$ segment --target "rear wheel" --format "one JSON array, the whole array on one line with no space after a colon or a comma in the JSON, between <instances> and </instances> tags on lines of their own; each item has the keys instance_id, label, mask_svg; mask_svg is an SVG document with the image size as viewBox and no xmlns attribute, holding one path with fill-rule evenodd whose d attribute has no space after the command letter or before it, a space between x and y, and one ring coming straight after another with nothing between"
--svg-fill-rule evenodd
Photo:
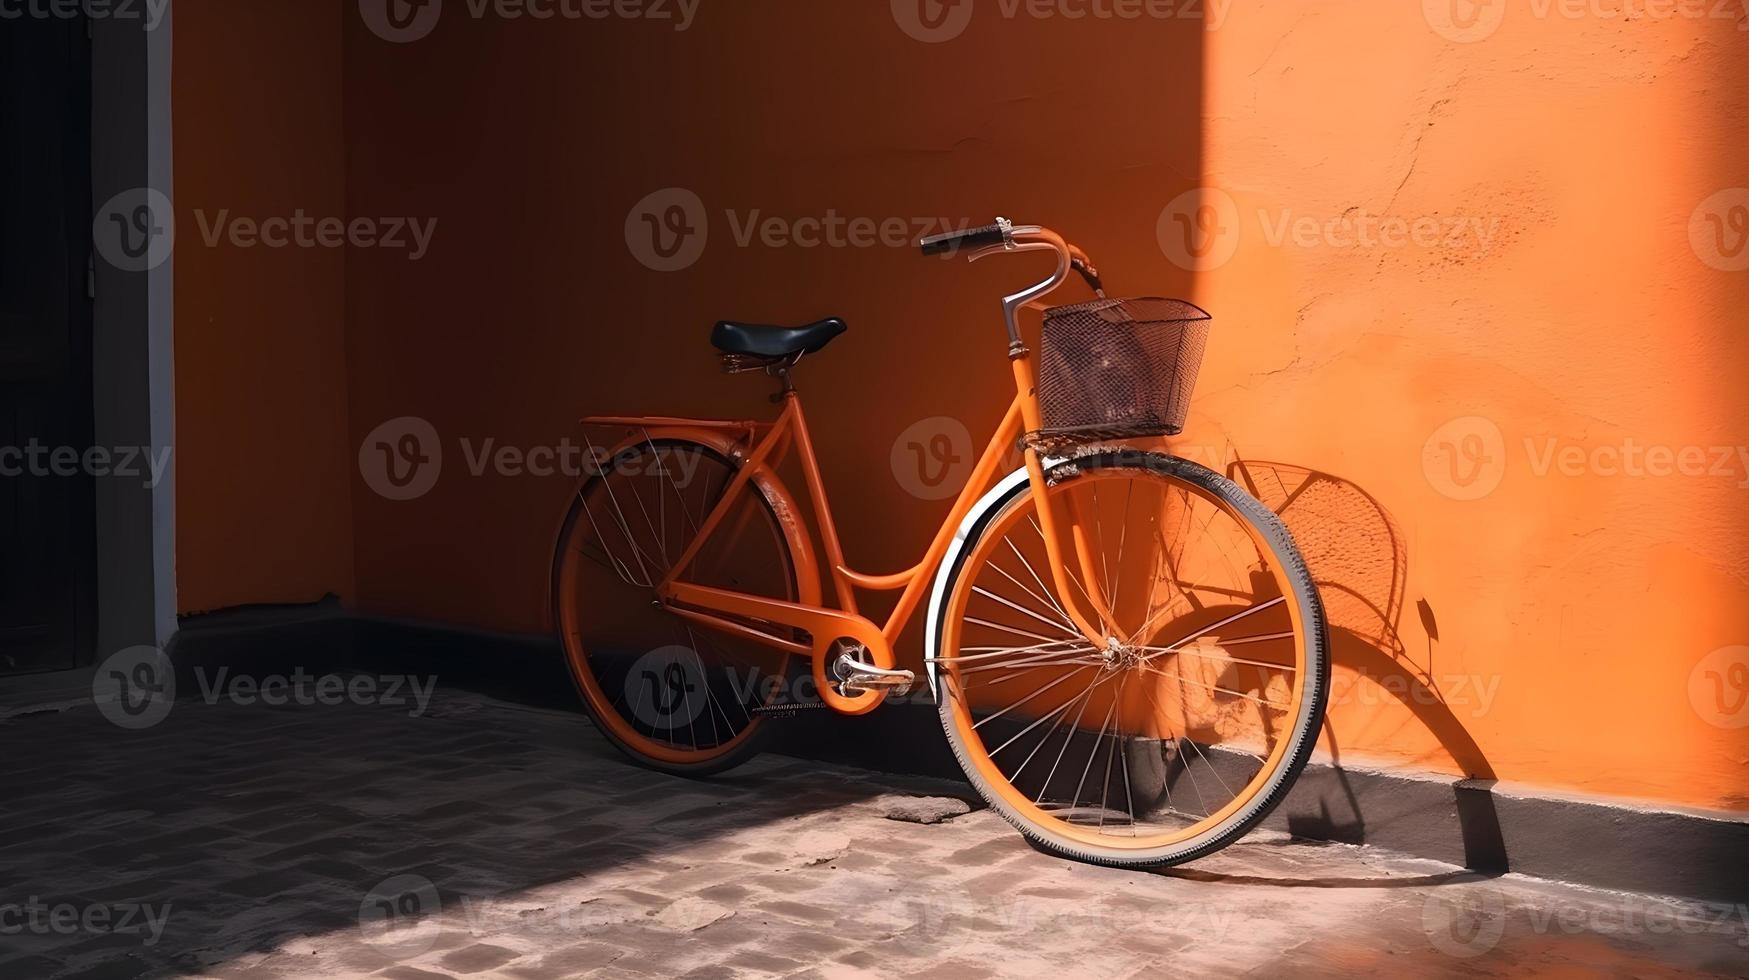
<instances>
[{"instance_id":1,"label":"rear wheel","mask_svg":"<svg viewBox=\"0 0 1749 980\"><path fill-rule=\"evenodd\" d=\"M1113 866L1158 867L1193 860L1231 843L1264 818L1286 793L1313 749L1328 695L1328 646L1321 603L1297 550L1276 516L1230 481L1188 461L1152 454L1116 451L1059 464L1049 471L1051 512L1061 539L1070 596L1058 594L1029 482L1017 481L981 512L948 568L936 611L938 638L930 663L944 728L968 778L999 813L1044 847L1065 856ZM1082 609L1106 606L1105 643L1090 644L1067 613L1071 601ZM1084 575L1069 537L1073 519L1089 549L1091 574Z\"/></svg>"},{"instance_id":2,"label":"rear wheel","mask_svg":"<svg viewBox=\"0 0 1749 980\"><path fill-rule=\"evenodd\" d=\"M757 710L781 698L795 658L779 650L718 631L667 612L655 602L654 587L691 544L738 470L738 464L708 446L677 439L644 440L622 449L579 488L562 529L554 576L555 613L571 673L589 713L605 736L634 759L650 767L677 774L704 775L735 766L756 753L767 721ZM688 582L794 601L797 588L790 546L771 501L757 480L750 482L701 549L684 577Z\"/></svg>"}]
</instances>

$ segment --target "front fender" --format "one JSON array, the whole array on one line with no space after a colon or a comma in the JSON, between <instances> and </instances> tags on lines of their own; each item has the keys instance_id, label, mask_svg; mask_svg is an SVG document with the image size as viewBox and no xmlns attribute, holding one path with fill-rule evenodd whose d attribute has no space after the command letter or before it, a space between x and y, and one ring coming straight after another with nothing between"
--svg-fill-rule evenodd
<instances>
[{"instance_id":1,"label":"front fender","mask_svg":"<svg viewBox=\"0 0 1749 980\"><path fill-rule=\"evenodd\" d=\"M924 657L927 678L932 695L940 703L937 672L940 649L940 619L943 605L968 543L979 533L1000 507L1020 488L1029 484L1029 473L1022 466L994 485L971 509L957 530L937 570L926 617ZM1063 461L1056 459L1045 459L1040 462L1047 471Z\"/></svg>"}]
</instances>

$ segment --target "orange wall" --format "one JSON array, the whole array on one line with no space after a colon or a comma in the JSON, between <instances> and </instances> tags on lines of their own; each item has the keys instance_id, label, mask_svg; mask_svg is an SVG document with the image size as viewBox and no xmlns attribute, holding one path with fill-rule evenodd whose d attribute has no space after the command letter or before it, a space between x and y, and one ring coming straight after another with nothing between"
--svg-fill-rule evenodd
<instances>
[{"instance_id":1,"label":"orange wall","mask_svg":"<svg viewBox=\"0 0 1749 980\"><path fill-rule=\"evenodd\" d=\"M620 410L768 416L770 387L759 377L724 377L706 340L712 322L723 317L783 322L843 315L852 330L798 374L821 451L848 552L858 567L892 572L916 562L948 503L913 499L893 478L893 443L917 420L955 415L982 443L1013 395L998 297L1042 275L1045 264L924 261L913 247L738 247L730 218L826 216L986 223L995 214L1072 223L1078 233L1103 245L1113 277L1153 288L1187 289L1191 278L1165 265L1135 204L1196 172L1200 31L1182 24L1064 26L1000 19L944 46L920 44L897 29L886 3L780 2L708 5L686 33L650 23L474 20L449 6L428 38L388 45L357 22L348 38L348 182L355 214L438 218L431 254L417 263L397 251L352 249L348 271L353 434L358 442L385 420L417 415L443 438L442 477L427 496L396 503L356 485L358 602L370 610L524 631L544 630L551 537L573 486L569 480L469 475L461 439L529 448L578 438L577 417ZM674 186L692 189L708 208L708 244L696 266L666 275L639 265L626 245L626 216L647 193Z\"/></svg>"},{"instance_id":2,"label":"orange wall","mask_svg":"<svg viewBox=\"0 0 1749 980\"><path fill-rule=\"evenodd\" d=\"M1229 196L1239 220L1223 241L1232 258L1200 276L1197 296L1226 322L1200 387L1194 441L1342 476L1296 510L1317 551L1336 623L1350 634L1337 691L1364 665L1396 664L1444 691L1448 707L1401 705L1362 685L1332 711L1332 727L1351 761L1371 759L1602 793L1749 810L1749 712L1728 685L1722 701L1706 673L1749 649L1701 664L1713 651L1749 643L1749 468L1746 463L1749 274L1713 269L1690 244L1690 216L1718 190L1749 186L1749 39L1733 20L1536 16L1537 4L1455 4L1452 9L1505 13L1456 44L1430 27L1421 3L1298 2L1257 5L1208 37L1204 183ZM1344 248L1340 235L1271 241L1284 213L1319 226L1343 215L1454 222L1475 218L1493 231L1430 247ZM1618 473L1614 454L1635 445L1700 449L1719 474ZM1596 459L1569 469L1541 467L1551 442L1561 453ZM1369 494L1396 518L1395 536L1358 491Z\"/></svg>"},{"instance_id":3,"label":"orange wall","mask_svg":"<svg viewBox=\"0 0 1749 980\"><path fill-rule=\"evenodd\" d=\"M175 327L178 610L190 612L263 602L304 602L352 590L352 558L347 373L343 347L345 266L343 249L291 248L208 246L205 233L235 220L345 215L342 76L342 4L290 0L177 0L174 32L175 201L177 226Z\"/></svg>"},{"instance_id":4,"label":"orange wall","mask_svg":"<svg viewBox=\"0 0 1749 980\"><path fill-rule=\"evenodd\" d=\"M650 23L474 20L452 3L428 38L389 45L344 6L346 213L438 221L429 255L359 247L345 252L344 358L326 332L324 365L346 364L346 436L320 456L305 514L342 503L332 480L350 480L355 603L362 610L513 631L543 630L548 547L571 484L561 477L471 475L462 441L529 448L577 438L575 417L604 410L743 415L770 411L761 381L718 375L704 333L719 316L791 320L843 314L853 331L800 371L848 550L858 568L892 571L913 561L947 504L908 495L903 432L925 418L953 417L981 441L1009 388L994 300L1025 265L926 262L903 248L737 247L727 216L1014 217L1055 225L1092 251L1117 291L1192 295L1218 318L1190 429L1176 449L1246 481L1294 527L1331 606L1338 669L1326 749L1348 762L1475 774L1536 787L1749 810L1749 737L1708 680L1749 638L1749 521L1741 457L1732 476L1622 475L1603 456L1572 471L1538 469L1540 456L1652 445L1713 451L1744 443L1747 275L1704 265L1688 233L1699 204L1720 189L1747 186L1743 38L1729 21L1546 15L1514 2L1496 33L1468 44L1441 37L1417 4L1300 0L1224 11L1216 30L1194 22L1005 19L986 4L957 41L924 45L899 31L886 5L783 2L707 6L687 33ZM709 209L710 241L696 266L664 275L638 264L624 238L627 213L652 190L690 188ZM442 439L442 477L417 500L388 501L351 472L367 432L402 415L426 419ZM1464 232L1440 243L1355 246L1342 238L1376 217ZM1212 262L1186 253L1175 216L1200 184L1220 230ZM182 574L229 580L218 548L193 569L185 547ZM280 194L291 174L237 192ZM183 514L200 489L184 465Z\"/></svg>"}]
</instances>

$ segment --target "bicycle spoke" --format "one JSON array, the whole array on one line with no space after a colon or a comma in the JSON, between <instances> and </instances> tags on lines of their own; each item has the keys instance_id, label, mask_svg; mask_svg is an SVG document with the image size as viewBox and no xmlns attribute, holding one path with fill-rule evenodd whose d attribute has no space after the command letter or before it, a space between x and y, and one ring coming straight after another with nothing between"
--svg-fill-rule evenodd
<instances>
[{"instance_id":1,"label":"bicycle spoke","mask_svg":"<svg viewBox=\"0 0 1749 980\"><path fill-rule=\"evenodd\" d=\"M1088 669L1088 666L1082 666L1033 692L1025 698L991 715L985 717L973 724L974 730L989 722L1001 717L1016 708L1030 702L1041 695Z\"/></svg>"},{"instance_id":2,"label":"bicycle spoke","mask_svg":"<svg viewBox=\"0 0 1749 980\"><path fill-rule=\"evenodd\" d=\"M1022 667L1045 666L1086 663L1103 663L1099 657L1087 659L1081 655L1097 652L1089 647L1076 650L1042 652L1024 660L982 664L961 669L960 673L974 673L990 670L1006 670ZM1078 659L1065 659L1064 654L1075 656Z\"/></svg>"},{"instance_id":3,"label":"bicycle spoke","mask_svg":"<svg viewBox=\"0 0 1749 980\"><path fill-rule=\"evenodd\" d=\"M1006 543L1015 556L1020 561L1039 588L1041 592L1060 615L1067 619L1069 618L1067 613L1051 594L1051 590L1045 585L1037 572L1021 553L1011 538L1004 538ZM1039 534L1042 543L1043 534L1041 530ZM993 561L991 567L995 567Z\"/></svg>"},{"instance_id":4,"label":"bicycle spoke","mask_svg":"<svg viewBox=\"0 0 1749 980\"><path fill-rule=\"evenodd\" d=\"M1051 712L1051 716L1056 716L1057 720L1036 745L1033 750L1017 769L1010 781L1018 783L1021 775L1032 760L1049 741L1061 725L1063 717L1067 715L1068 709L1080 703L1083 711L1092 693L1103 680L1096 678L1082 693ZM1078 724L1080 714L1078 710L1076 720ZM1074 730L1071 725L1071 735Z\"/></svg>"},{"instance_id":5,"label":"bicycle spoke","mask_svg":"<svg viewBox=\"0 0 1749 980\"><path fill-rule=\"evenodd\" d=\"M1103 738L1105 730L1115 713L1116 703L1115 700L1108 710L1094 743L1094 747L1090 752L1087 766L1085 767L1070 806L1070 813L1078 812L1080 794L1085 785L1086 779L1091 770L1093 760L1097 754L1097 746Z\"/></svg>"},{"instance_id":6,"label":"bicycle spoke","mask_svg":"<svg viewBox=\"0 0 1749 980\"><path fill-rule=\"evenodd\" d=\"M994 657L1033 652L1075 643L1085 643L1080 637L1074 639L1050 640L1042 643L1021 647L969 646L960 647L961 655L946 657L925 657L927 662L963 662L988 659Z\"/></svg>"},{"instance_id":7,"label":"bicycle spoke","mask_svg":"<svg viewBox=\"0 0 1749 980\"><path fill-rule=\"evenodd\" d=\"M1178 675L1170 674L1148 666L1138 666L1136 669L1155 674L1160 676L1205 688L1218 693L1249 700L1272 707L1284 710L1290 710L1292 706L1275 702L1253 695L1246 694Z\"/></svg>"},{"instance_id":8,"label":"bicycle spoke","mask_svg":"<svg viewBox=\"0 0 1749 980\"><path fill-rule=\"evenodd\" d=\"M1134 486L1134 482L1127 482L1122 516L1119 525L1119 539L1116 565L1118 572L1116 581L1110 585L1111 608L1114 619L1118 617L1119 603L1119 596L1124 576L1124 566L1123 561L1128 525L1130 504Z\"/></svg>"},{"instance_id":9,"label":"bicycle spoke","mask_svg":"<svg viewBox=\"0 0 1749 980\"><path fill-rule=\"evenodd\" d=\"M1004 569L992 562L989 567L1001 575L1030 597L1041 604L1056 608L1055 600L1047 600L1041 597L1011 575ZM1060 609L1055 609L1062 618L1058 625L1069 626L1066 622L1068 615Z\"/></svg>"},{"instance_id":10,"label":"bicycle spoke","mask_svg":"<svg viewBox=\"0 0 1749 980\"><path fill-rule=\"evenodd\" d=\"M1252 607L1193 633L1177 641L1162 648L1163 652L1171 652L1182 646L1232 623L1285 602L1285 597L1279 596L1276 598ZM1138 634L1130 639L1132 643L1142 634ZM1152 645L1146 648L1153 651Z\"/></svg>"},{"instance_id":11,"label":"bicycle spoke","mask_svg":"<svg viewBox=\"0 0 1749 980\"><path fill-rule=\"evenodd\" d=\"M1191 648L1187 647L1178 649L1156 648L1139 648L1163 654L1169 653L1200 657L1215 661L1253 666L1266 669L1295 671L1295 667L1291 665L1270 663L1234 657L1220 657ZM1292 638L1293 634L1289 633L1267 638L1269 639ZM1236 641L1223 641L1223 646Z\"/></svg>"},{"instance_id":12,"label":"bicycle spoke","mask_svg":"<svg viewBox=\"0 0 1749 980\"><path fill-rule=\"evenodd\" d=\"M1039 634L973 617L967 616L966 621L970 623L1043 641L1048 641L1053 638Z\"/></svg>"},{"instance_id":13,"label":"bicycle spoke","mask_svg":"<svg viewBox=\"0 0 1749 980\"><path fill-rule=\"evenodd\" d=\"M1129 771L1129 759L1126 754L1122 771L1124 782L1126 802L1126 813L1129 818L1130 833L1133 838L1136 833L1137 816L1131 789ZM1123 688L1127 686L1128 674L1126 673L1119 685L1119 701L1122 699Z\"/></svg>"},{"instance_id":14,"label":"bicycle spoke","mask_svg":"<svg viewBox=\"0 0 1749 980\"><path fill-rule=\"evenodd\" d=\"M1218 770L1202 751L1197 742L1193 739L1189 741L1193 749L1213 774L1230 796L1235 795L1230 788L1226 784L1224 779L1220 774ZM1181 737L1180 742L1184 741Z\"/></svg>"},{"instance_id":15,"label":"bicycle spoke","mask_svg":"<svg viewBox=\"0 0 1749 980\"><path fill-rule=\"evenodd\" d=\"M1211 810L1208 806L1206 800L1200 792L1200 788L1194 776L1193 768L1188 762L1184 761L1183 744L1186 738L1181 735L1176 738L1178 757L1184 765L1184 772L1191 782L1193 790L1203 810L1203 815L1207 817L1212 815Z\"/></svg>"},{"instance_id":16,"label":"bicycle spoke","mask_svg":"<svg viewBox=\"0 0 1749 980\"><path fill-rule=\"evenodd\" d=\"M1066 624L1052 620L978 586L974 588L975 594L981 595L1024 614L1040 622L1058 629L1067 636L1079 639L1079 633L1071 628Z\"/></svg>"},{"instance_id":17,"label":"bicycle spoke","mask_svg":"<svg viewBox=\"0 0 1749 980\"><path fill-rule=\"evenodd\" d=\"M1072 704L1073 700L1035 720L1023 730L1010 738L995 749L991 750L990 755L993 757L1003 749L1007 747L1054 715L1065 711ZM1096 677L1088 689L1088 694L1106 680L1112 675L1105 675L1105 677Z\"/></svg>"}]
</instances>

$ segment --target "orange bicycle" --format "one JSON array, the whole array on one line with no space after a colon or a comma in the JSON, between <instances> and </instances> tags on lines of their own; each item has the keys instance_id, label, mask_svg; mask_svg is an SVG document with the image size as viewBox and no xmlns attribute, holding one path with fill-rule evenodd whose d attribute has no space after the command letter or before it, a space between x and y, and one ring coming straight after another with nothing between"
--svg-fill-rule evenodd
<instances>
[{"instance_id":1,"label":"orange bicycle","mask_svg":"<svg viewBox=\"0 0 1749 980\"><path fill-rule=\"evenodd\" d=\"M999 220L991 226L923 239L925 255L971 248L970 259L1041 250L1057 255L1052 276L1003 300L1016 397L921 561L894 575L861 574L846 564L791 371L847 329L837 318L793 329L721 322L711 336L729 372L765 372L780 381L782 411L773 422L594 416L582 422L626 433L603 447L567 511L555 552L552 601L570 668L588 710L604 735L638 762L671 773L699 775L727 769L752 755L772 718L807 702L857 716L916 682L897 662L892 645L927 598L925 671L944 729L969 780L997 812L1051 852L1122 867L1158 867L1195 859L1237 840L1279 803L1312 752L1328 695L1328 643L1320 597L1280 519L1228 479L1187 460L1122 444L1181 432L1209 330L1209 315L1187 302L1164 299L1108 299L1089 257L1051 230ZM1047 309L1040 303L1074 272L1097 294L1095 301ZM884 625L857 613L856 589L901 593ZM793 451L812 503L813 529L777 471ZM1025 308L1044 311L1037 364L1018 327ZM812 531L817 530L834 601L827 603ZM1025 465L1004 474L1001 462L1017 444Z\"/></svg>"}]
</instances>

